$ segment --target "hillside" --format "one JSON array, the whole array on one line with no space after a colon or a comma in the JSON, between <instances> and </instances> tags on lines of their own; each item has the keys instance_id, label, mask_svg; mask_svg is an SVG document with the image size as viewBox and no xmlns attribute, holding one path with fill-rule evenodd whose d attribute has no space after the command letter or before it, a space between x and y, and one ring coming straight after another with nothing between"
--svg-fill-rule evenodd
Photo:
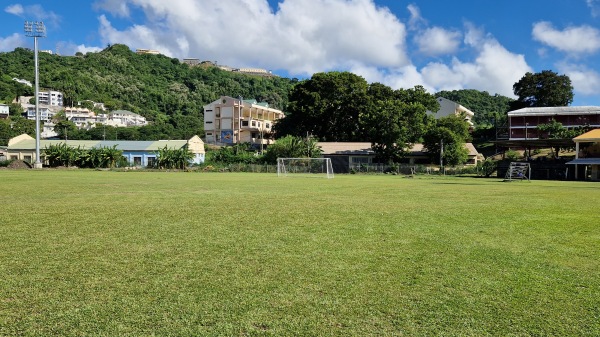
<instances>
[{"instance_id":1,"label":"hillside","mask_svg":"<svg viewBox=\"0 0 600 337\"><path fill-rule=\"evenodd\" d=\"M473 120L476 126L484 128L492 126L494 123L494 119L501 119L505 118L506 112L509 111L509 104L514 100L508 97L496 94L497 95L491 95L487 92L470 89L462 89L464 90L442 91L435 94L436 97L443 97L458 103L462 105L475 113Z\"/></svg>"},{"instance_id":2,"label":"hillside","mask_svg":"<svg viewBox=\"0 0 600 337\"><path fill-rule=\"evenodd\" d=\"M277 77L268 78L223 71L216 67L190 67L178 60L161 55L139 55L133 52L126 45L112 45L100 52L76 56L62 56L39 53L40 79L40 87L63 91L67 101L91 100L104 103L108 109L126 109L142 115L152 121L165 121L166 117L178 115L201 117L202 106L216 99L221 95L240 96L269 102L272 106L282 109L287 102L287 95L294 81L290 79ZM18 48L11 52L0 54L0 100L5 100L16 93L19 87L22 95L28 90L13 83L12 78L16 77L34 82L34 59L32 50Z\"/></svg>"}]
</instances>

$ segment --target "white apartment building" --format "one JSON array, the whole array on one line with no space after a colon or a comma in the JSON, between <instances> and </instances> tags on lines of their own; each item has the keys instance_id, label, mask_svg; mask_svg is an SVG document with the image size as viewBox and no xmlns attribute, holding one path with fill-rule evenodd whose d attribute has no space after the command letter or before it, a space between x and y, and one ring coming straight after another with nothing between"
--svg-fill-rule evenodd
<instances>
[{"instance_id":1,"label":"white apartment building","mask_svg":"<svg viewBox=\"0 0 600 337\"><path fill-rule=\"evenodd\" d=\"M39 108L40 116L40 120L43 124L44 123L50 122L57 111L55 111L49 107L45 106L45 107L40 106ZM29 105L26 109L26 118L31 120L35 120L36 118L36 110L34 105Z\"/></svg>"},{"instance_id":2,"label":"white apartment building","mask_svg":"<svg viewBox=\"0 0 600 337\"><path fill-rule=\"evenodd\" d=\"M125 110L116 110L111 112L108 117L108 121L112 121L111 123L107 123L107 125L120 126L143 126L148 124L146 118L138 114Z\"/></svg>"},{"instance_id":3,"label":"white apartment building","mask_svg":"<svg viewBox=\"0 0 600 337\"><path fill-rule=\"evenodd\" d=\"M0 118L8 118L9 114L9 106L5 104L1 104L0 102Z\"/></svg>"},{"instance_id":4,"label":"white apartment building","mask_svg":"<svg viewBox=\"0 0 600 337\"><path fill-rule=\"evenodd\" d=\"M62 92L49 90L47 91L40 91L38 95L38 98L39 104L45 105L56 106L63 106L63 96Z\"/></svg>"},{"instance_id":5,"label":"white apartment building","mask_svg":"<svg viewBox=\"0 0 600 337\"><path fill-rule=\"evenodd\" d=\"M232 144L248 142L254 144L269 144L268 140L264 139L265 134L272 132L273 124L278 120L285 117L284 112L269 107L267 103L259 103L255 100L242 100L227 96L223 96L210 104L204 106L204 127L206 134L206 142L212 144Z\"/></svg>"},{"instance_id":6,"label":"white apartment building","mask_svg":"<svg viewBox=\"0 0 600 337\"><path fill-rule=\"evenodd\" d=\"M441 117L446 117L452 115L460 116L461 114L465 116L465 120L469 125L473 126L472 118L474 117L474 113L468 109L461 105L455 102L448 99L442 97L438 97L437 100L440 105L440 109L437 112L427 111L428 114L433 115L437 120Z\"/></svg>"},{"instance_id":7,"label":"white apartment building","mask_svg":"<svg viewBox=\"0 0 600 337\"><path fill-rule=\"evenodd\" d=\"M92 128L97 121L96 118L95 113L86 108L76 108L68 107L64 109L65 116L68 120L72 122L80 129L88 129Z\"/></svg>"}]
</instances>

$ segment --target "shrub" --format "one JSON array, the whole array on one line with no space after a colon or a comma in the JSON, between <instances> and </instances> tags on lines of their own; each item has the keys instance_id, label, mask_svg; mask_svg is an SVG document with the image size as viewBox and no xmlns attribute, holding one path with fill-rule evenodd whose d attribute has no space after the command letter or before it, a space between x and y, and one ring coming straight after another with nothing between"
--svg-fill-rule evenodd
<instances>
[{"instance_id":1,"label":"shrub","mask_svg":"<svg viewBox=\"0 0 600 337\"><path fill-rule=\"evenodd\" d=\"M478 162L477 166L477 170L478 174L487 178L491 176L496 169L497 167L497 162L489 158L482 162Z\"/></svg>"},{"instance_id":2,"label":"shrub","mask_svg":"<svg viewBox=\"0 0 600 337\"><path fill-rule=\"evenodd\" d=\"M505 152L505 158L512 161L517 160L520 156L518 152L514 150L510 149Z\"/></svg>"},{"instance_id":3,"label":"shrub","mask_svg":"<svg viewBox=\"0 0 600 337\"><path fill-rule=\"evenodd\" d=\"M10 160L10 159L8 160L4 160L0 161L0 167L6 167L10 165L10 163L14 160Z\"/></svg>"}]
</instances>

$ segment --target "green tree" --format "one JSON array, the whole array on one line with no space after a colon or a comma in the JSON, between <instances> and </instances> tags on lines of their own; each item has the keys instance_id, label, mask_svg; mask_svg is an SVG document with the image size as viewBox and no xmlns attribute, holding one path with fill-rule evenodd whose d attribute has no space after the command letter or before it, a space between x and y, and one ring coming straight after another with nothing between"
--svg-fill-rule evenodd
<instances>
[{"instance_id":1,"label":"green tree","mask_svg":"<svg viewBox=\"0 0 600 337\"><path fill-rule=\"evenodd\" d=\"M542 107L567 106L571 104L574 96L573 89L570 78L566 75L561 75L549 70L545 70L540 73L535 73L528 72L517 82L513 86L514 94L519 98L511 104L511 110L528 107Z\"/></svg>"},{"instance_id":2,"label":"green tree","mask_svg":"<svg viewBox=\"0 0 600 337\"><path fill-rule=\"evenodd\" d=\"M440 163L441 148L443 144L443 163L447 165L457 165L465 163L468 158L468 151L464 145L470 139L469 130L469 125L465 122L463 116L452 116L443 117L437 120L430 127L423 137L423 145L426 150L428 155L433 162Z\"/></svg>"},{"instance_id":3,"label":"green tree","mask_svg":"<svg viewBox=\"0 0 600 337\"><path fill-rule=\"evenodd\" d=\"M66 120L58 120L55 124L53 129L58 135L57 137L61 139L79 139L79 131L77 127L73 122Z\"/></svg>"},{"instance_id":4,"label":"green tree","mask_svg":"<svg viewBox=\"0 0 600 337\"><path fill-rule=\"evenodd\" d=\"M35 138L36 130L36 122L20 116L13 116L11 118L13 133L15 135L27 134Z\"/></svg>"},{"instance_id":5,"label":"green tree","mask_svg":"<svg viewBox=\"0 0 600 337\"><path fill-rule=\"evenodd\" d=\"M325 141L359 141L364 139L364 132L359 121L360 115L364 110L367 102L367 83L365 79L357 75L347 72L331 72L327 73L316 73L308 80L298 83L291 92L286 118L278 122L275 127L279 136L290 135L304 137L309 134Z\"/></svg>"},{"instance_id":6,"label":"green tree","mask_svg":"<svg viewBox=\"0 0 600 337\"><path fill-rule=\"evenodd\" d=\"M0 146L4 146L8 145L8 140L9 142L10 138L14 137L13 129L11 127L11 121L7 119L0 119Z\"/></svg>"},{"instance_id":7,"label":"green tree","mask_svg":"<svg viewBox=\"0 0 600 337\"><path fill-rule=\"evenodd\" d=\"M176 149L169 148L166 146L163 148L158 150L156 164L159 169L186 169L189 164L193 158L193 154L189 150L187 147Z\"/></svg>"},{"instance_id":8,"label":"green tree","mask_svg":"<svg viewBox=\"0 0 600 337\"><path fill-rule=\"evenodd\" d=\"M437 111L440 106L433 95L428 94L424 88L420 86L410 89L404 89L394 90L380 83L374 83L369 86L368 94L369 104L363 112L360 120L365 132L367 139L371 142L377 158L381 162L397 162L406 155L408 148L420 140L430 122L430 117L426 115L427 110Z\"/></svg>"},{"instance_id":9,"label":"green tree","mask_svg":"<svg viewBox=\"0 0 600 337\"><path fill-rule=\"evenodd\" d=\"M9 115L12 116L22 116L24 110L20 103L12 103L10 104L9 105Z\"/></svg>"},{"instance_id":10,"label":"green tree","mask_svg":"<svg viewBox=\"0 0 600 337\"><path fill-rule=\"evenodd\" d=\"M566 128L563 124L553 119L548 123L540 124L537 127L540 133L540 138L545 139L571 139L576 137L590 130L588 127ZM555 155L557 158L559 155L560 147L554 147Z\"/></svg>"},{"instance_id":11,"label":"green tree","mask_svg":"<svg viewBox=\"0 0 600 337\"><path fill-rule=\"evenodd\" d=\"M263 156L263 162L271 164L277 164L277 158L303 158L307 157L312 158L316 158L321 156L322 150L317 146L318 140L313 137L305 138L289 135L278 139L275 143L270 145Z\"/></svg>"}]
</instances>

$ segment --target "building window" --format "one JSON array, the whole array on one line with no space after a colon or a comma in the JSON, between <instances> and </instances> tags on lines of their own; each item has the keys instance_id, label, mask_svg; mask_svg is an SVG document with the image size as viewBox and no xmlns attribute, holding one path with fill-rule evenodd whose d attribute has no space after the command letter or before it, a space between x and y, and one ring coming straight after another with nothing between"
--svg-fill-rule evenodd
<instances>
[{"instance_id":1,"label":"building window","mask_svg":"<svg viewBox=\"0 0 600 337\"><path fill-rule=\"evenodd\" d=\"M206 121L205 123L207 124L211 124L214 122L210 121Z\"/></svg>"},{"instance_id":2,"label":"building window","mask_svg":"<svg viewBox=\"0 0 600 337\"><path fill-rule=\"evenodd\" d=\"M214 134L212 132L208 132L207 131L206 136L211 136Z\"/></svg>"},{"instance_id":3,"label":"building window","mask_svg":"<svg viewBox=\"0 0 600 337\"><path fill-rule=\"evenodd\" d=\"M252 127L256 127L256 122L254 121L252 121L251 125Z\"/></svg>"},{"instance_id":4,"label":"building window","mask_svg":"<svg viewBox=\"0 0 600 337\"><path fill-rule=\"evenodd\" d=\"M143 165L142 164L142 157L140 156L135 156L134 155L133 160L134 165L139 166Z\"/></svg>"},{"instance_id":5,"label":"building window","mask_svg":"<svg viewBox=\"0 0 600 337\"><path fill-rule=\"evenodd\" d=\"M32 161L32 156L30 155L25 155L24 157L24 161L31 163Z\"/></svg>"},{"instance_id":6,"label":"building window","mask_svg":"<svg viewBox=\"0 0 600 337\"><path fill-rule=\"evenodd\" d=\"M251 135L252 138L257 138L258 137L258 133L256 132L252 132Z\"/></svg>"},{"instance_id":7,"label":"building window","mask_svg":"<svg viewBox=\"0 0 600 337\"><path fill-rule=\"evenodd\" d=\"M248 121L244 121L246 120L242 121L242 125L243 127L247 127L248 125Z\"/></svg>"},{"instance_id":8,"label":"building window","mask_svg":"<svg viewBox=\"0 0 600 337\"><path fill-rule=\"evenodd\" d=\"M266 123L265 126L268 130L270 128L270 124L268 123Z\"/></svg>"},{"instance_id":9,"label":"building window","mask_svg":"<svg viewBox=\"0 0 600 337\"><path fill-rule=\"evenodd\" d=\"M18 160L18 156L11 155L10 158L12 160Z\"/></svg>"},{"instance_id":10,"label":"building window","mask_svg":"<svg viewBox=\"0 0 600 337\"><path fill-rule=\"evenodd\" d=\"M148 157L147 159L148 163L147 167L154 167L156 164L156 157Z\"/></svg>"},{"instance_id":11,"label":"building window","mask_svg":"<svg viewBox=\"0 0 600 337\"><path fill-rule=\"evenodd\" d=\"M351 160L352 164L368 164L371 162L370 157L351 157Z\"/></svg>"}]
</instances>

